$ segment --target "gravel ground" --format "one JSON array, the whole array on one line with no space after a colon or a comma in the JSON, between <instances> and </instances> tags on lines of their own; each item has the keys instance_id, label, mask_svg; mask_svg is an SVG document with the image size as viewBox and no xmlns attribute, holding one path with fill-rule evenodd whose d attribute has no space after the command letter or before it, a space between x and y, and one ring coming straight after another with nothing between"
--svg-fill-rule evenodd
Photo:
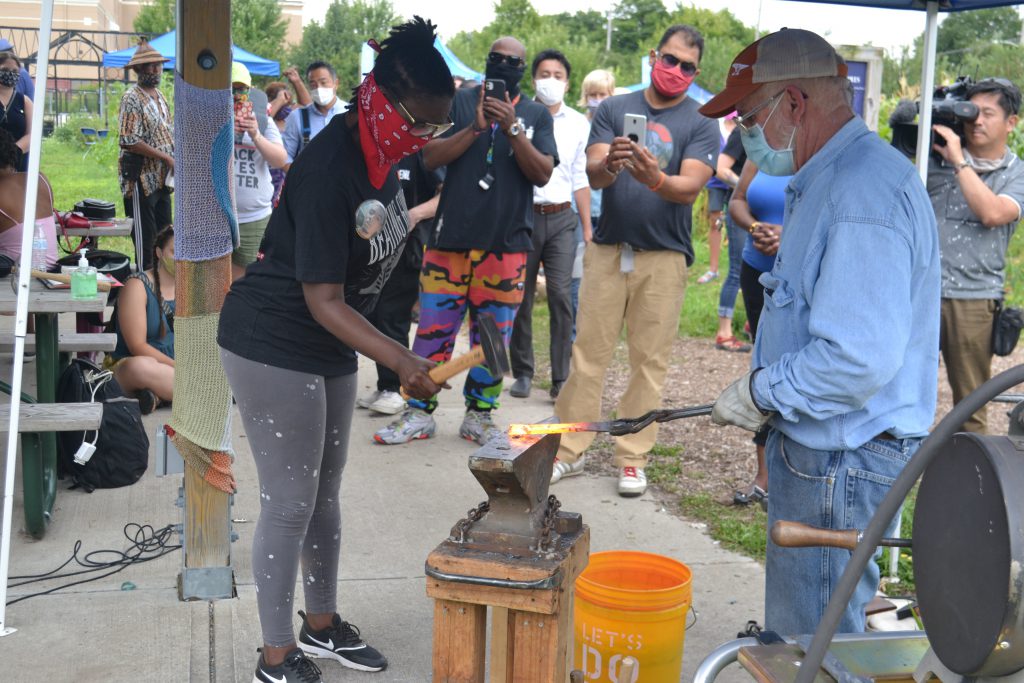
<instances>
[{"instance_id":1,"label":"gravel ground","mask_svg":"<svg viewBox=\"0 0 1024 683\"><path fill-rule=\"evenodd\" d=\"M731 503L733 491L745 487L752 481L756 466L750 434L735 427L717 427L707 416L662 423L658 436L659 452L669 454L652 456L652 462L656 463L678 452L682 466L660 485L665 496L703 493L724 504ZM673 356L665 386L663 405L667 407L686 407L712 402L727 385L745 372L750 361L750 353L736 353L717 350L711 340L688 338L675 341ZM608 375L603 396L603 416L611 416L627 384L629 371L624 342L620 344ZM591 451L590 461L611 471L612 439L600 435ZM938 387L939 395L936 423L953 407L944 368L940 366ZM1008 404L990 404L989 421L991 433L1006 433ZM993 363L993 375L1024 361L1024 344L1007 357L996 357ZM1021 386L1013 391L1024 391Z\"/></svg>"}]
</instances>

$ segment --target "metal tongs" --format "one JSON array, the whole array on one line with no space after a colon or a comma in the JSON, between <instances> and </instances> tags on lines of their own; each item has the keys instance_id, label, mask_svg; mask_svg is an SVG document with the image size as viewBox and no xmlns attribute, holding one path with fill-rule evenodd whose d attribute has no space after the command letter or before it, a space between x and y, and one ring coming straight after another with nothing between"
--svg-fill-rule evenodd
<instances>
[{"instance_id":1,"label":"metal tongs","mask_svg":"<svg viewBox=\"0 0 1024 683\"><path fill-rule=\"evenodd\" d=\"M660 423L674 420L711 414L714 404L706 404L687 408L654 410L636 418L626 418L607 421L566 423L544 423L529 425L510 425L509 432L513 436L533 434L545 434L575 432L601 432L616 436L636 433L656 422Z\"/></svg>"}]
</instances>

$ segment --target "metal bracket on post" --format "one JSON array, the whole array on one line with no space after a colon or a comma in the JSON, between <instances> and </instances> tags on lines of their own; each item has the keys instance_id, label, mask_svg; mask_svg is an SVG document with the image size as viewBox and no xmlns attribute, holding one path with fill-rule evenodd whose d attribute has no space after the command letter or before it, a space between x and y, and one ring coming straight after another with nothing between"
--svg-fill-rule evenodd
<instances>
[{"instance_id":1,"label":"metal bracket on post","mask_svg":"<svg viewBox=\"0 0 1024 683\"><path fill-rule=\"evenodd\" d=\"M233 503L233 495L227 496L227 510L224 518L226 526L227 550L226 566L187 566L191 554L199 554L198 550L190 546L189 534L184 531L190 527L185 517L191 508L185 500L187 488L183 478L182 486L179 490L177 505L182 508L181 521L178 528L181 536L182 550L182 568L178 579L179 599L185 601L226 599L236 597L233 571L232 542L237 540L238 535L233 529L231 510ZM212 535L220 537L222 533L216 529L211 529ZM196 506L191 506L194 512Z\"/></svg>"}]
</instances>

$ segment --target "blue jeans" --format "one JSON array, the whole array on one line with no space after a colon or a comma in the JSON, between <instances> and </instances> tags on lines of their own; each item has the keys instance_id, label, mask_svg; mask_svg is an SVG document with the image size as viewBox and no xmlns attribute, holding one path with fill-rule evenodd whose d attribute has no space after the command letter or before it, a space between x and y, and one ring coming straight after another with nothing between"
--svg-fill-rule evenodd
<instances>
[{"instance_id":1,"label":"blue jeans","mask_svg":"<svg viewBox=\"0 0 1024 683\"><path fill-rule=\"evenodd\" d=\"M733 222L726 212L724 217L727 230L729 271L721 286L718 313L718 317L732 318L737 296L740 290L740 275L742 263L742 252L746 239L747 233Z\"/></svg>"},{"instance_id":2,"label":"blue jeans","mask_svg":"<svg viewBox=\"0 0 1024 683\"><path fill-rule=\"evenodd\" d=\"M768 511L769 528L778 520L791 520L823 528L864 530L893 482L920 444L920 439L885 440L876 438L857 449L837 451L823 451L807 448L772 428L766 446L770 493ZM767 545L765 627L784 635L810 634L814 632L851 555L851 551L834 548L784 548L777 546L769 540ZM870 561L845 611L837 632L863 632L865 627L865 607L877 590L880 574L876 563ZM887 529L887 536L895 532L895 518Z\"/></svg>"}]
</instances>

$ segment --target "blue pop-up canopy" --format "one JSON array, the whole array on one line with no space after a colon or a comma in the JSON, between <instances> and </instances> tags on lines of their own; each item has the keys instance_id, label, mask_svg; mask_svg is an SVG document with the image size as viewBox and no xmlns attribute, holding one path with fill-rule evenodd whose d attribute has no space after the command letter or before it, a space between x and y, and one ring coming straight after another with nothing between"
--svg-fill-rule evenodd
<instances>
[{"instance_id":1,"label":"blue pop-up canopy","mask_svg":"<svg viewBox=\"0 0 1024 683\"><path fill-rule=\"evenodd\" d=\"M252 75L267 76L276 76L280 74L280 63L258 56L232 44L232 56L234 60L245 65ZM167 70L173 69L175 65L176 43L176 31L171 31L148 42L154 49L169 60L163 67ZM125 68L136 51L136 47L132 47L121 50L105 53L102 62L104 67L113 68Z\"/></svg>"}]
</instances>

